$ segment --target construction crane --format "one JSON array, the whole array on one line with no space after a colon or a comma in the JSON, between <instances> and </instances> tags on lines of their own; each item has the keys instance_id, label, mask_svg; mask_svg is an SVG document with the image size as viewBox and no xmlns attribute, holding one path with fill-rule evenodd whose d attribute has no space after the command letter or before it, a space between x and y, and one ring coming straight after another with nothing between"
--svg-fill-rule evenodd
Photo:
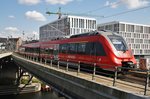
<instances>
[{"instance_id":1,"label":"construction crane","mask_svg":"<svg viewBox=\"0 0 150 99\"><path fill-rule=\"evenodd\" d=\"M45 13L49 15L53 14L57 14L58 15L58 19L61 19L61 16L64 15L71 15L84 16L96 17L103 18L105 16L94 15L82 13L81 14L69 13L63 13L61 12L61 8L60 6L58 12L52 12L48 11Z\"/></svg>"},{"instance_id":2,"label":"construction crane","mask_svg":"<svg viewBox=\"0 0 150 99\"><path fill-rule=\"evenodd\" d=\"M58 12L51 12L47 11L46 14L50 15L53 14L57 14L58 15L58 19L60 19L62 15L61 11L61 7L60 6ZM63 13L63 15L64 15L64 14Z\"/></svg>"}]
</instances>

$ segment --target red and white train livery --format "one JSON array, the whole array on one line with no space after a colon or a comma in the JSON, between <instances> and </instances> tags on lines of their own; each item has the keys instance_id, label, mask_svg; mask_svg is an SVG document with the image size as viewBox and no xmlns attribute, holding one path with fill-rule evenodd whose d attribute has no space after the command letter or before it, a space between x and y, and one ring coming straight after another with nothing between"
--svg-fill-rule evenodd
<instances>
[{"instance_id":1,"label":"red and white train livery","mask_svg":"<svg viewBox=\"0 0 150 99\"><path fill-rule=\"evenodd\" d=\"M76 63L80 62L82 64L90 66L91 65L92 67L94 62L95 63L97 67L102 68L100 69L114 70L114 67L118 66L128 67L132 67L137 64L133 54L132 53L131 49L128 47L124 39L120 36L110 31L93 31L95 32L83 33L85 34L74 35L67 39L61 40L50 41L33 43L27 44L22 45L21 48L20 53L34 57L44 58L48 59L52 59L56 61L61 61L65 62L68 60L72 63Z\"/></svg>"}]
</instances>

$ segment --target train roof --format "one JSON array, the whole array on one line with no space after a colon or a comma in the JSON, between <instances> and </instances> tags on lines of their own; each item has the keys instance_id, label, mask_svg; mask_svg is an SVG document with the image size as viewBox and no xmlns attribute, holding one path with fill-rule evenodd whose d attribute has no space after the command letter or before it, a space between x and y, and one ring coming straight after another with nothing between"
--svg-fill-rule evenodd
<instances>
[{"instance_id":1,"label":"train roof","mask_svg":"<svg viewBox=\"0 0 150 99\"><path fill-rule=\"evenodd\" d=\"M35 48L41 47L40 46L40 42L35 42L37 43L31 43L22 45L22 47Z\"/></svg>"},{"instance_id":2,"label":"train roof","mask_svg":"<svg viewBox=\"0 0 150 99\"><path fill-rule=\"evenodd\" d=\"M109 30L102 30L98 31L93 31L85 33L73 35L69 37L71 38L84 37L89 36L102 35L116 35L118 34Z\"/></svg>"},{"instance_id":3,"label":"train roof","mask_svg":"<svg viewBox=\"0 0 150 99\"><path fill-rule=\"evenodd\" d=\"M98 35L98 32L97 31L94 31L90 32L79 34L74 35L70 36L70 38L74 38L81 37L89 36Z\"/></svg>"},{"instance_id":4,"label":"train roof","mask_svg":"<svg viewBox=\"0 0 150 99\"><path fill-rule=\"evenodd\" d=\"M47 41L41 42L31 43L22 45L22 47L35 48L41 47L45 47L49 46L50 48L50 44L55 44L60 43L58 44L66 42L71 42L75 40L83 41L87 40L87 39L91 41L91 40L95 40L97 39L93 39L89 38L91 39L87 38L84 38L80 39L80 37L85 37L94 36L101 35L105 36L110 35L118 35L118 34L108 30L103 30L99 31L93 31L86 33L78 34L70 36L70 38L64 39L62 41L62 39L51 41Z\"/></svg>"}]
</instances>

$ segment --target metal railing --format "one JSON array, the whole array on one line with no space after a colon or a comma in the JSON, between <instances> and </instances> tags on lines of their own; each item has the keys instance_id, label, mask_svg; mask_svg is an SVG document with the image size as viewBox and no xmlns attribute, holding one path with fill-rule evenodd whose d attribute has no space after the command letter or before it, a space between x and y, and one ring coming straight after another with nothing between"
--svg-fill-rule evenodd
<instances>
[{"instance_id":1,"label":"metal railing","mask_svg":"<svg viewBox=\"0 0 150 99\"><path fill-rule=\"evenodd\" d=\"M140 79L146 80L142 82L144 83L141 85L144 85L144 95L147 95L148 88L150 83L149 79L150 77L150 72L149 74L150 71L148 70L142 70L133 68L119 67L115 67L115 71L113 83L113 86L116 86L116 81L118 77L117 73L118 75L118 71L123 70L125 70L126 74L131 74L133 71L135 76L136 73L137 75ZM137 81L134 79L137 83L139 81ZM140 77L141 76L143 77Z\"/></svg>"},{"instance_id":2,"label":"metal railing","mask_svg":"<svg viewBox=\"0 0 150 99\"><path fill-rule=\"evenodd\" d=\"M0 54L6 53L11 51L5 50L1 50L0 48Z\"/></svg>"},{"instance_id":3,"label":"metal railing","mask_svg":"<svg viewBox=\"0 0 150 99\"><path fill-rule=\"evenodd\" d=\"M143 73L144 74L143 78L145 79L144 83L143 87L144 86L143 92L145 93L142 95L147 95L147 93L149 86L150 80L149 82L150 73L149 73L150 71L148 70L143 71L143 70L136 69L132 68L118 67L117 66L115 67L114 68L115 71L114 72L110 74L106 72L101 72L97 70L97 68L96 63L93 63L93 69L89 69L91 70L84 68L81 67L81 63L80 61L77 63L75 64L78 65L74 67L74 66L69 65L71 61L70 62L68 58L65 62L66 62L66 68L63 64L63 66L60 65L61 61L61 60L58 59L56 62L51 58L49 60L46 56L46 58L40 58L40 59L37 57L25 55L22 56L25 58L33 61L42 63L46 65L50 65L50 67L56 67L58 69L62 69L59 67L64 67L66 72L68 72L70 68L70 72L71 71L73 67L76 73L77 71L77 76L79 76L81 72L86 71L86 73L87 73L91 74L92 78L91 76L92 80L95 80L96 76L97 78L99 74L102 75L106 75L104 76L111 77L113 79L112 82L112 86L117 87L117 83L120 83L117 81L118 79L121 80L117 77L119 77L120 70L125 70L127 74L131 72L129 71L135 71L139 73ZM54 64L55 62L55 66Z\"/></svg>"}]
</instances>

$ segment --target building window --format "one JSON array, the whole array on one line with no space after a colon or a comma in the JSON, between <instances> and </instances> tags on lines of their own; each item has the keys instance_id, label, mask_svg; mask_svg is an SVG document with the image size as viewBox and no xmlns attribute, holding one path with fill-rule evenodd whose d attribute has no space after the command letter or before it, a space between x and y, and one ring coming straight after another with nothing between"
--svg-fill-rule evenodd
<instances>
[{"instance_id":1,"label":"building window","mask_svg":"<svg viewBox=\"0 0 150 99\"><path fill-rule=\"evenodd\" d=\"M81 19L81 28L84 28L84 19Z\"/></svg>"},{"instance_id":2,"label":"building window","mask_svg":"<svg viewBox=\"0 0 150 99\"><path fill-rule=\"evenodd\" d=\"M99 32L100 30L104 30L106 28L103 26L99 26L98 28Z\"/></svg>"},{"instance_id":3,"label":"building window","mask_svg":"<svg viewBox=\"0 0 150 99\"><path fill-rule=\"evenodd\" d=\"M119 24L119 28L120 26L119 31L125 31L125 24Z\"/></svg>"},{"instance_id":4,"label":"building window","mask_svg":"<svg viewBox=\"0 0 150 99\"><path fill-rule=\"evenodd\" d=\"M135 32L139 33L143 33L143 26L135 26Z\"/></svg>"},{"instance_id":5,"label":"building window","mask_svg":"<svg viewBox=\"0 0 150 99\"><path fill-rule=\"evenodd\" d=\"M114 24L114 32L118 32L119 30L119 24Z\"/></svg>"},{"instance_id":6,"label":"building window","mask_svg":"<svg viewBox=\"0 0 150 99\"><path fill-rule=\"evenodd\" d=\"M78 20L80 19L75 20L78 22L76 22L77 26L76 25L77 29L79 27L79 23Z\"/></svg>"},{"instance_id":7,"label":"building window","mask_svg":"<svg viewBox=\"0 0 150 99\"><path fill-rule=\"evenodd\" d=\"M150 33L150 27L144 27L144 33Z\"/></svg>"},{"instance_id":8,"label":"building window","mask_svg":"<svg viewBox=\"0 0 150 99\"><path fill-rule=\"evenodd\" d=\"M144 53L142 52L144 51L140 50L140 54Z\"/></svg>"},{"instance_id":9,"label":"building window","mask_svg":"<svg viewBox=\"0 0 150 99\"><path fill-rule=\"evenodd\" d=\"M131 42L132 43L134 43L134 39L132 37Z\"/></svg>"},{"instance_id":10,"label":"building window","mask_svg":"<svg viewBox=\"0 0 150 99\"><path fill-rule=\"evenodd\" d=\"M127 23L126 27L126 31L129 32L134 32L134 25L128 25Z\"/></svg>"},{"instance_id":11,"label":"building window","mask_svg":"<svg viewBox=\"0 0 150 99\"><path fill-rule=\"evenodd\" d=\"M74 19L72 17L72 27L74 27L73 22L74 24Z\"/></svg>"}]
</instances>

